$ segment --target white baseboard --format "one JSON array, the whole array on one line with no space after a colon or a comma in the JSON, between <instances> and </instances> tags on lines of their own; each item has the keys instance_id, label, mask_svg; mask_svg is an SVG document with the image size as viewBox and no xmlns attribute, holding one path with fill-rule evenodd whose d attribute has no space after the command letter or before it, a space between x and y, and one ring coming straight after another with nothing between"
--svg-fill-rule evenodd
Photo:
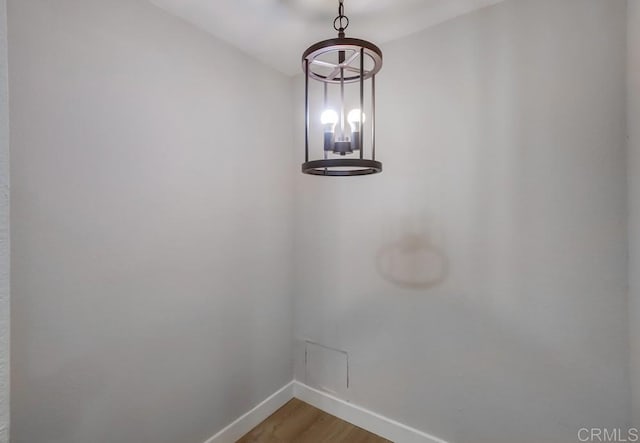
<instances>
[{"instance_id":1,"label":"white baseboard","mask_svg":"<svg viewBox=\"0 0 640 443\"><path fill-rule=\"evenodd\" d=\"M234 443L243 436L293 398L293 388L294 382L292 381L264 400L249 411L237 419L203 443Z\"/></svg>"},{"instance_id":2,"label":"white baseboard","mask_svg":"<svg viewBox=\"0 0 640 443\"><path fill-rule=\"evenodd\" d=\"M310 387L298 381L292 381L273 394L210 438L205 443L234 443L294 397L299 399L323 411L396 443L447 443L446 441L393 420L371 411L333 396L329 394Z\"/></svg>"},{"instance_id":3,"label":"white baseboard","mask_svg":"<svg viewBox=\"0 0 640 443\"><path fill-rule=\"evenodd\" d=\"M294 381L293 390L293 396L323 411L396 443L447 443L446 441L393 420L376 413L333 396L329 394L310 387L298 381Z\"/></svg>"}]
</instances>

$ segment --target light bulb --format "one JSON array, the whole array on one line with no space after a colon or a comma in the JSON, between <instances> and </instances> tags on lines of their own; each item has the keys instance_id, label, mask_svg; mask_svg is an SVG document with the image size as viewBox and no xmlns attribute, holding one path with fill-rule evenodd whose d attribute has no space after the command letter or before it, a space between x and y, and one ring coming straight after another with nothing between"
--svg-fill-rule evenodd
<instances>
[{"instance_id":1,"label":"light bulb","mask_svg":"<svg viewBox=\"0 0 640 443\"><path fill-rule=\"evenodd\" d=\"M361 115L362 117L362 123L366 122L365 121L365 114L361 113L360 109L355 108L351 110L348 115L347 120L351 127L352 132L360 132Z\"/></svg>"},{"instance_id":2,"label":"light bulb","mask_svg":"<svg viewBox=\"0 0 640 443\"><path fill-rule=\"evenodd\" d=\"M327 109L321 113L321 124L325 126L325 130L330 129L332 133L339 118L337 112L331 109Z\"/></svg>"},{"instance_id":3,"label":"light bulb","mask_svg":"<svg viewBox=\"0 0 640 443\"><path fill-rule=\"evenodd\" d=\"M361 113L360 109L356 108L351 110L347 116L347 120L351 128L351 141L353 150L360 150L360 141L361 123L365 123L365 117L364 113Z\"/></svg>"},{"instance_id":4,"label":"light bulb","mask_svg":"<svg viewBox=\"0 0 640 443\"><path fill-rule=\"evenodd\" d=\"M321 113L321 123L324 128L324 150L329 151L333 150L334 146L334 135L335 127L337 123L339 118L337 112L331 109L327 109Z\"/></svg>"}]
</instances>

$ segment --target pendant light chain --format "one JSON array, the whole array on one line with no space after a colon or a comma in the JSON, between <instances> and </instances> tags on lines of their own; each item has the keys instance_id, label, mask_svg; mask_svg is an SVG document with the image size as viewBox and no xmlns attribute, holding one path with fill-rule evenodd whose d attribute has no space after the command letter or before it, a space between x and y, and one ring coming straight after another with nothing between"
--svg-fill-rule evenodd
<instances>
[{"instance_id":1,"label":"pendant light chain","mask_svg":"<svg viewBox=\"0 0 640 443\"><path fill-rule=\"evenodd\" d=\"M349 25L349 21L348 17L344 13L344 4L343 0L339 0L338 15L334 20L334 25L333 23L334 28L339 34L339 38L344 38L345 34L344 30L345 31Z\"/></svg>"}]
</instances>

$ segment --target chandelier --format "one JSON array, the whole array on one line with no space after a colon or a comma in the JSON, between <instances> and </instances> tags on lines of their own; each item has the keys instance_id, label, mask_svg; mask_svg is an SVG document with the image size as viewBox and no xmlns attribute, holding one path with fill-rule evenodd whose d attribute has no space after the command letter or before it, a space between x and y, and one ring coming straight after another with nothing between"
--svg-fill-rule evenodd
<instances>
[{"instance_id":1,"label":"chandelier","mask_svg":"<svg viewBox=\"0 0 640 443\"><path fill-rule=\"evenodd\" d=\"M344 36L350 20L344 14L343 0L339 0L338 14L333 23L334 28L338 33L338 37L318 42L308 48L302 55L302 66L305 77L305 161L302 165L302 172L307 174L329 176L352 176L374 174L382 171L382 164L375 160L376 149L375 130L375 77L382 67L382 51L375 45L367 41ZM313 110L322 109L319 113L311 111L311 101L322 101L322 106L314 106ZM315 94L309 90L319 84L322 88ZM311 154L315 155L315 159L310 159Z\"/></svg>"}]
</instances>

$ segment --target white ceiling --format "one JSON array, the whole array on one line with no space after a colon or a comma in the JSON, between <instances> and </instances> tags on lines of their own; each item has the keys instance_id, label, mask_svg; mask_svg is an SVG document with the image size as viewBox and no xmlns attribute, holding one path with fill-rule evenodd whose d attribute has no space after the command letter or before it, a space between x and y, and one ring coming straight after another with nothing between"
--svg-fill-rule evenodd
<instances>
[{"instance_id":1,"label":"white ceiling","mask_svg":"<svg viewBox=\"0 0 640 443\"><path fill-rule=\"evenodd\" d=\"M337 37L333 27L333 20L337 13L338 0L149 0L155 5L194 24L286 74L295 74L301 72L300 54L310 45L317 41ZM497 3L503 0L345 0L345 13L351 21L346 36L362 38L378 44L402 37L466 13Z\"/></svg>"}]
</instances>

